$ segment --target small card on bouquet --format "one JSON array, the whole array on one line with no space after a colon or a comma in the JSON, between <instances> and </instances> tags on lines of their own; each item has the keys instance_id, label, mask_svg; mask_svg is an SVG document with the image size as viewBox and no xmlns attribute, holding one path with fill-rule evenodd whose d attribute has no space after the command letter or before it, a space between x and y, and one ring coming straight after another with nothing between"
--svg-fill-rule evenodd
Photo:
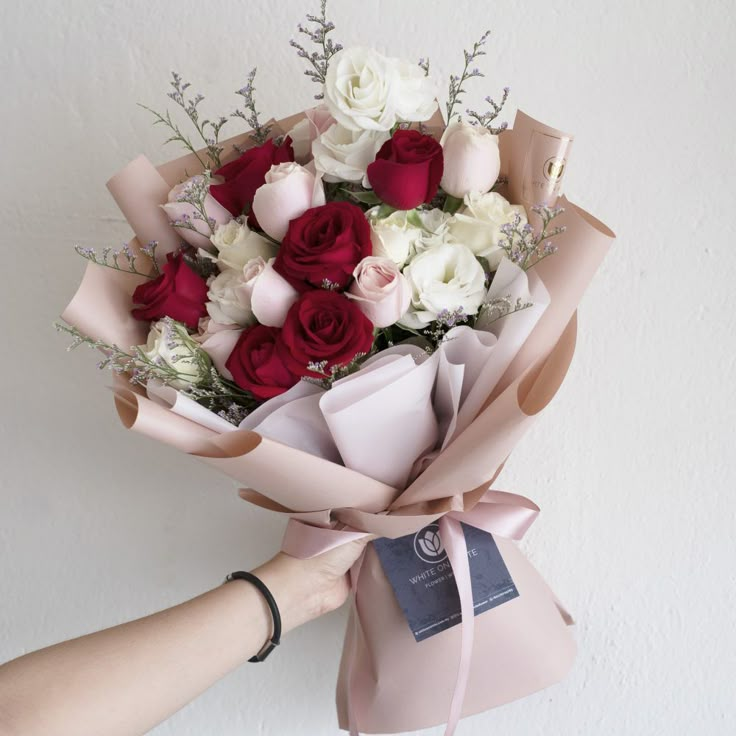
<instances>
[{"instance_id":1,"label":"small card on bouquet","mask_svg":"<svg viewBox=\"0 0 736 736\"><path fill-rule=\"evenodd\" d=\"M452 568L440 537L438 524L431 524L415 534L395 539L378 539L373 543L383 568L415 638L419 642L461 623L461 606ZM475 616L515 598L519 595L492 535L469 525L462 524L467 548Z\"/></svg>"}]
</instances>

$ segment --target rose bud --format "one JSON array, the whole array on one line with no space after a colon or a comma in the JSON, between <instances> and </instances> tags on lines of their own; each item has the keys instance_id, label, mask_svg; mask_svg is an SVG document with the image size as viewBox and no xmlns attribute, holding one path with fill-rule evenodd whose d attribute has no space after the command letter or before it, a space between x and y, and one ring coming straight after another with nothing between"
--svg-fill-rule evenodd
<instances>
[{"instance_id":1,"label":"rose bud","mask_svg":"<svg viewBox=\"0 0 736 736\"><path fill-rule=\"evenodd\" d=\"M139 306L130 311L135 320L150 321L169 317L186 325L192 330L196 329L200 318L206 316L207 285L204 279L186 264L181 253L175 255L170 253L160 275L155 279L139 285L132 294L132 302Z\"/></svg>"},{"instance_id":2,"label":"rose bud","mask_svg":"<svg viewBox=\"0 0 736 736\"><path fill-rule=\"evenodd\" d=\"M230 214L210 193L205 196L203 202L203 207L209 222L205 221L202 215L194 205L186 200L193 187L202 184L202 175L191 178L175 186L169 193L167 204L160 205L184 241L197 248L212 249L210 237L217 226L225 224L232 219Z\"/></svg>"},{"instance_id":3,"label":"rose bud","mask_svg":"<svg viewBox=\"0 0 736 736\"><path fill-rule=\"evenodd\" d=\"M280 146L276 146L272 138L259 146L248 149L237 159L216 170L214 174L224 179L224 183L211 185L210 194L235 217L240 216L252 203L256 191L264 182L266 176L272 165L293 161L294 155L290 139L287 137ZM249 217L249 224L255 227L255 219L251 213Z\"/></svg>"},{"instance_id":4,"label":"rose bud","mask_svg":"<svg viewBox=\"0 0 736 736\"><path fill-rule=\"evenodd\" d=\"M274 327L282 327L289 309L298 298L299 294L288 281L287 281L274 270L274 259L271 259L256 281L251 294L250 306L257 321L262 324Z\"/></svg>"},{"instance_id":5,"label":"rose bud","mask_svg":"<svg viewBox=\"0 0 736 736\"><path fill-rule=\"evenodd\" d=\"M441 185L444 191L454 197L461 198L470 193L486 193L492 188L498 178L500 170L500 160L498 137L485 127L471 125L463 121L457 121L450 124L443 133L441 143L444 150L444 173L441 180Z\"/></svg>"},{"instance_id":6,"label":"rose bud","mask_svg":"<svg viewBox=\"0 0 736 736\"><path fill-rule=\"evenodd\" d=\"M286 233L291 220L301 215L311 207L325 204L324 190L321 182L309 171L295 162L273 165L265 177L265 183L260 186L255 193L252 206L252 210L262 230L275 240L280 242Z\"/></svg>"},{"instance_id":7,"label":"rose bud","mask_svg":"<svg viewBox=\"0 0 736 736\"><path fill-rule=\"evenodd\" d=\"M338 292L321 289L315 289L304 293L288 312L278 347L284 361L292 373L304 376L322 377L329 375L332 367L347 366L359 355L368 354L373 347L373 325L354 302Z\"/></svg>"},{"instance_id":8,"label":"rose bud","mask_svg":"<svg viewBox=\"0 0 736 736\"><path fill-rule=\"evenodd\" d=\"M397 130L392 137L380 148L374 162L368 166L367 177L376 195L385 203L399 210L410 210L421 204L430 202L436 194L443 172L443 150L439 143L432 137L413 130Z\"/></svg>"},{"instance_id":9,"label":"rose bud","mask_svg":"<svg viewBox=\"0 0 736 736\"><path fill-rule=\"evenodd\" d=\"M280 330L262 325L256 325L243 331L226 362L226 366L238 386L243 389L249 391L258 399L266 400L283 393L300 381L300 376L290 371L277 351L277 347L280 341Z\"/></svg>"},{"instance_id":10,"label":"rose bud","mask_svg":"<svg viewBox=\"0 0 736 736\"><path fill-rule=\"evenodd\" d=\"M387 327L397 322L408 310L411 300L411 288L396 264L390 259L371 256L360 261L354 272L355 279L348 292L348 297L354 301L369 320L378 328Z\"/></svg>"},{"instance_id":11,"label":"rose bud","mask_svg":"<svg viewBox=\"0 0 736 736\"><path fill-rule=\"evenodd\" d=\"M302 215L292 220L276 257L273 269L300 292L313 288L327 288L343 290L349 285L354 269L363 258L372 254L371 231L363 211L357 205L344 201L335 201L308 210Z\"/></svg>"}]
</instances>

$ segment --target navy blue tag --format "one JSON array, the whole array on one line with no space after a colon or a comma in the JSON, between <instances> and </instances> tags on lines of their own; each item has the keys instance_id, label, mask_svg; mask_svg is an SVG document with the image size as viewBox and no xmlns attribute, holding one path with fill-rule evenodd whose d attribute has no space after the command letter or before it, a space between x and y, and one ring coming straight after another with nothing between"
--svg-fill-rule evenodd
<instances>
[{"instance_id":1,"label":"navy blue tag","mask_svg":"<svg viewBox=\"0 0 736 736\"><path fill-rule=\"evenodd\" d=\"M417 642L421 641L460 623L461 619L461 606L450 563L440 538L438 524L431 524L415 534L395 539L378 539L373 543L385 572ZM462 523L467 548L475 612L475 616L519 596L518 592L492 536L488 533Z\"/></svg>"}]
</instances>

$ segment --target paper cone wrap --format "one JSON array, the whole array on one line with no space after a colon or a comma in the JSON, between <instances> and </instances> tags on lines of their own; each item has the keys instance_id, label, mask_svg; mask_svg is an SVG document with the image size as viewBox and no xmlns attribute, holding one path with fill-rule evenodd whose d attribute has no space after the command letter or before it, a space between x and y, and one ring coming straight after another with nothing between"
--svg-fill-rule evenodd
<instances>
[{"instance_id":1,"label":"paper cone wrap","mask_svg":"<svg viewBox=\"0 0 736 736\"><path fill-rule=\"evenodd\" d=\"M519 592L519 597L475 618L475 641L462 714L475 713L529 694L560 680L572 664L575 646L566 626L570 620L548 587L510 538L518 538L538 512L530 501L506 494L487 495L511 452L555 394L565 376L574 351L577 306L613 240L613 232L564 198L560 203L566 210L559 220L568 230L554 240L559 251L535 266L534 276L549 293L549 304L479 413L407 488L396 487L245 429L219 434L216 422L204 427L190 407L163 391L150 395L118 378L114 387L116 408L125 426L193 455L243 486L246 500L291 518L284 549L307 557L347 540L352 532L396 538L415 532L442 515L463 520L469 513L491 531ZM355 582L355 602L347 632L337 691L339 724L373 733L390 733L424 728L446 721L455 686L461 625L416 643L373 549L368 547ZM160 209L173 185L202 169L195 156L189 155L155 168L141 156L109 181L110 190L137 236L132 246L158 239L163 253L177 248L181 240ZM90 264L77 293L62 317L88 335L125 347L145 342L145 326L130 316L130 296L142 278ZM519 171L523 149L510 130L501 135L502 171ZM285 132L304 115L300 114L275 123L275 131ZM505 522L520 519L524 529L516 535ZM227 151L234 142L245 144L247 135L225 142ZM441 118L429 123L440 128Z\"/></svg>"}]
</instances>

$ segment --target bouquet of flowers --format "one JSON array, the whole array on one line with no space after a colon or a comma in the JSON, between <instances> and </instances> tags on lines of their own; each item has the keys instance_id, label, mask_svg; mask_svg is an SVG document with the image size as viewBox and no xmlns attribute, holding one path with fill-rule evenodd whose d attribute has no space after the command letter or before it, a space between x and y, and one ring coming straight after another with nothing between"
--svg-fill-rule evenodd
<instances>
[{"instance_id":1,"label":"bouquet of flowers","mask_svg":"<svg viewBox=\"0 0 736 736\"><path fill-rule=\"evenodd\" d=\"M338 685L339 724L352 732L399 732L447 722L450 734L460 717L518 698L561 679L573 659L568 614L515 545L539 512L531 500L493 487L509 454L564 379L574 348L576 307L614 237L606 227L560 195L572 137L518 113L513 129L497 123L509 89L484 112L458 111L468 80L484 76L474 65L485 52L486 34L464 56L464 70L450 80L443 121L428 60L413 63L333 43L324 0L320 12L298 30L316 49L291 41L319 89L317 106L281 121L262 122L255 100L255 68L240 91L244 106L229 117L205 119L188 83L174 73L169 96L203 142L199 149L169 113L150 112L189 153L157 168L141 155L110 180L107 186L137 236L120 250L76 248L89 262L81 285L58 326L74 340L102 351L100 366L113 369L116 407L124 425L192 454L238 481L244 499L289 517L283 550L305 558L368 533L379 536L351 572L354 596ZM230 119L245 121L249 131L225 141L220 134Z\"/></svg>"}]
</instances>

